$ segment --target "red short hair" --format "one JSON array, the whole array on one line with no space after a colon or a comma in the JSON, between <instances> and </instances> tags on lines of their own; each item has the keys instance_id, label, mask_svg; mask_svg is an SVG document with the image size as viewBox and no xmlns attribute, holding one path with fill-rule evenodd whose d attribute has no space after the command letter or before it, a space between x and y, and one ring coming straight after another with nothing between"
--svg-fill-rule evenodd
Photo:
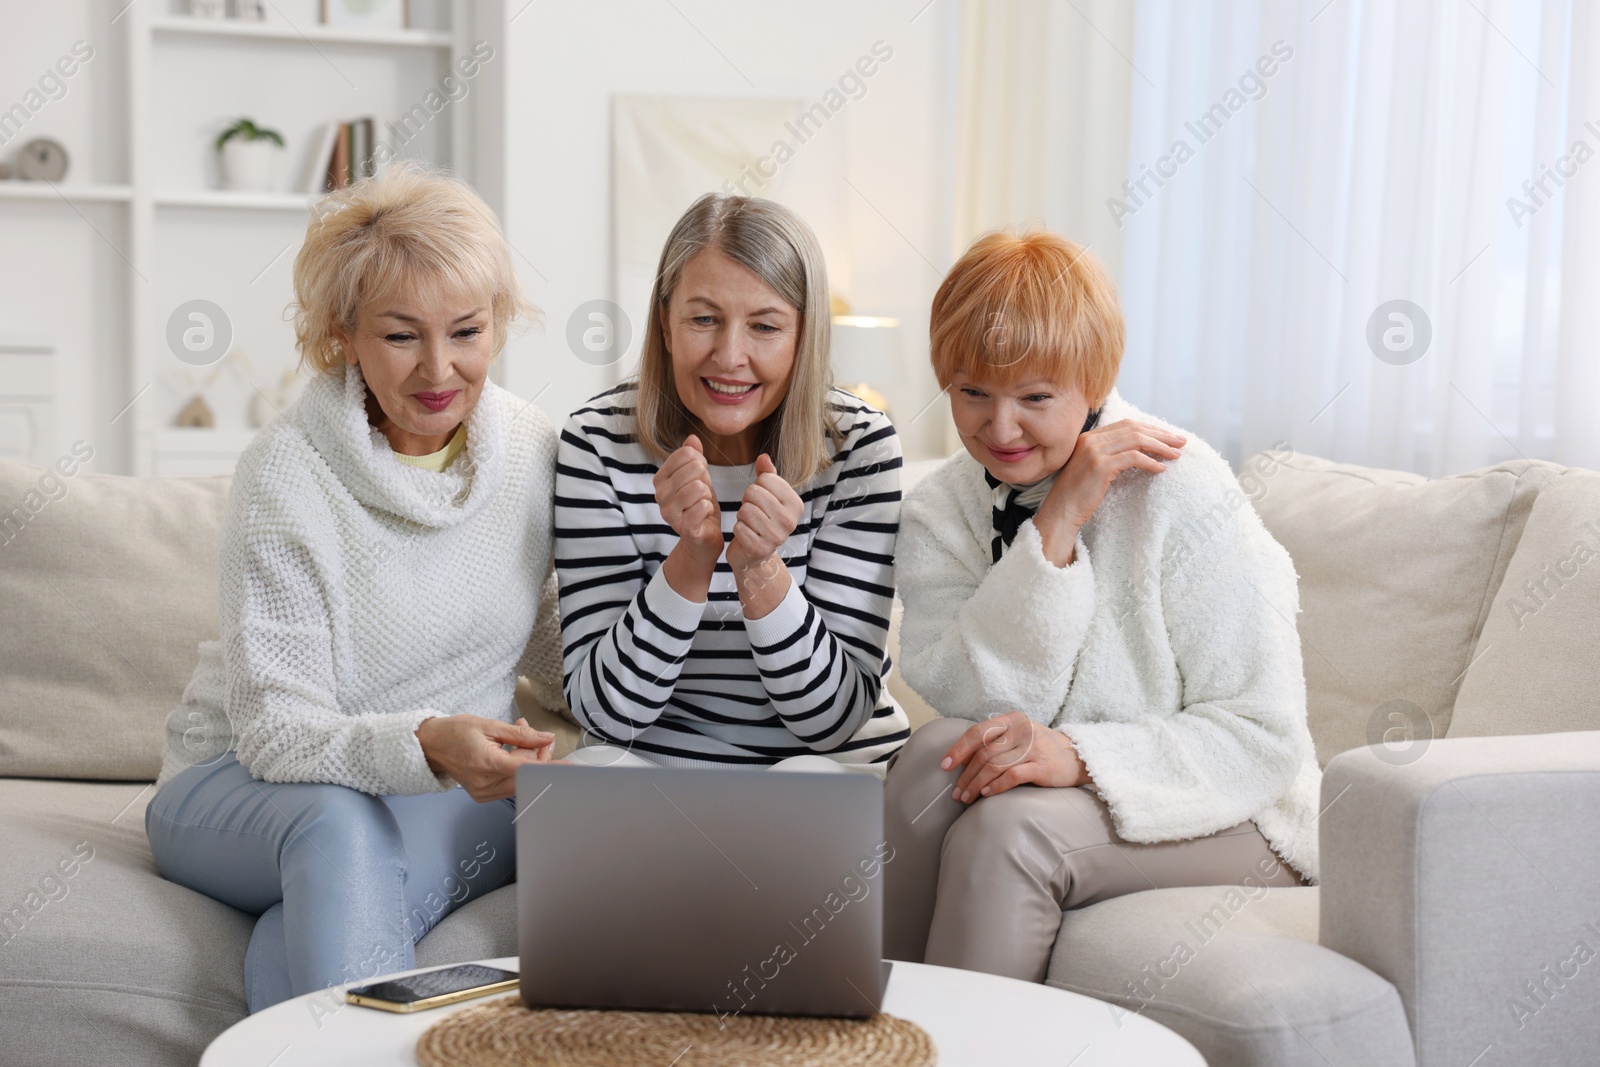
<instances>
[{"instance_id":1,"label":"red short hair","mask_svg":"<svg viewBox=\"0 0 1600 1067\"><path fill-rule=\"evenodd\" d=\"M1080 246L1054 233L1036 231L1027 233L991 232L977 239L952 268L934 296L930 319L931 363L941 386L948 387L956 374L963 372L971 379L1008 385L1037 378L1080 387L1091 405L1101 405L1115 384L1123 352L1125 331L1114 286L1103 267Z\"/></svg>"}]
</instances>

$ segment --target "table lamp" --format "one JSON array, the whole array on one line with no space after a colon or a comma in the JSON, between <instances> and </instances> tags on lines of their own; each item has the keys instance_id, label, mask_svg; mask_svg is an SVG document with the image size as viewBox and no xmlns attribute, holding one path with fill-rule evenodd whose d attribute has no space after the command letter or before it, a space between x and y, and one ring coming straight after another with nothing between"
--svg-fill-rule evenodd
<instances>
[{"instance_id":1,"label":"table lamp","mask_svg":"<svg viewBox=\"0 0 1600 1067\"><path fill-rule=\"evenodd\" d=\"M898 377L899 359L899 321L894 318L835 313L831 318L831 360L836 381L841 388L874 407L887 412L888 404L882 389L892 389Z\"/></svg>"}]
</instances>

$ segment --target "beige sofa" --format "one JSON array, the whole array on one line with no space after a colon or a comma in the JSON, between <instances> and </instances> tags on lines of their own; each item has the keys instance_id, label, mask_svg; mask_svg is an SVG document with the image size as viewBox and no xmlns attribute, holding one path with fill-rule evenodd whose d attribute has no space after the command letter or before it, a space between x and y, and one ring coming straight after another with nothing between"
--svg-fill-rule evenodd
<instances>
[{"instance_id":1,"label":"beige sofa","mask_svg":"<svg viewBox=\"0 0 1600 1067\"><path fill-rule=\"evenodd\" d=\"M1600 635L1600 474L1518 461L1440 481L1281 454L1255 457L1241 471L1241 493L1222 497L1191 529L1197 537L1226 510L1253 504L1294 558L1301 577L1303 643L1313 732L1327 768L1321 822L1323 886L1296 890L1154 889L1065 914L1047 981L1106 1000L1111 1014L1142 1012L1186 1035L1215 1064L1587 1064L1600 1053L1600 856L1600 731L1596 642ZM53 1064L194 1062L210 1038L243 1016L242 964L251 918L158 877L141 827L163 741L163 722L190 674L198 641L215 636L214 546L227 480L137 480L0 465L0 748L0 1063ZM422 965L515 953L513 889L467 903L418 945ZM919 723L931 712L897 681L894 689ZM574 734L529 704L530 720ZM1081 1050L1063 1033L1063 1063Z\"/></svg>"}]
</instances>

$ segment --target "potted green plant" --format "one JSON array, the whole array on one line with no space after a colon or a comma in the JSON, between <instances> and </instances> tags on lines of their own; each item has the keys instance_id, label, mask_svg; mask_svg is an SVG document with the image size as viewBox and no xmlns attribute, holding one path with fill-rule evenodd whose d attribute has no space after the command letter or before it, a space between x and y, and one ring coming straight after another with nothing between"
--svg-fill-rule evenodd
<instances>
[{"instance_id":1,"label":"potted green plant","mask_svg":"<svg viewBox=\"0 0 1600 1067\"><path fill-rule=\"evenodd\" d=\"M279 185L278 176L285 143L281 134L276 130L257 125L252 119L242 117L221 132L216 141L216 148L220 155L223 186L227 190L266 192L276 191Z\"/></svg>"}]
</instances>

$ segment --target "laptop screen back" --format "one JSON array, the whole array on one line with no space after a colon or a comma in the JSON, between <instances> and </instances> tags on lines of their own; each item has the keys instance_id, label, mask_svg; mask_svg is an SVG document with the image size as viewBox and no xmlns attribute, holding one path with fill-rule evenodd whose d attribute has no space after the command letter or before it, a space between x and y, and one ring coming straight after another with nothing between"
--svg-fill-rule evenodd
<instances>
[{"instance_id":1,"label":"laptop screen back","mask_svg":"<svg viewBox=\"0 0 1600 1067\"><path fill-rule=\"evenodd\" d=\"M522 1000L529 1006L868 1017L879 1008L882 990L882 866L893 857L882 835L882 781L869 775L738 770L528 765L518 771L517 837L519 932Z\"/></svg>"}]
</instances>

